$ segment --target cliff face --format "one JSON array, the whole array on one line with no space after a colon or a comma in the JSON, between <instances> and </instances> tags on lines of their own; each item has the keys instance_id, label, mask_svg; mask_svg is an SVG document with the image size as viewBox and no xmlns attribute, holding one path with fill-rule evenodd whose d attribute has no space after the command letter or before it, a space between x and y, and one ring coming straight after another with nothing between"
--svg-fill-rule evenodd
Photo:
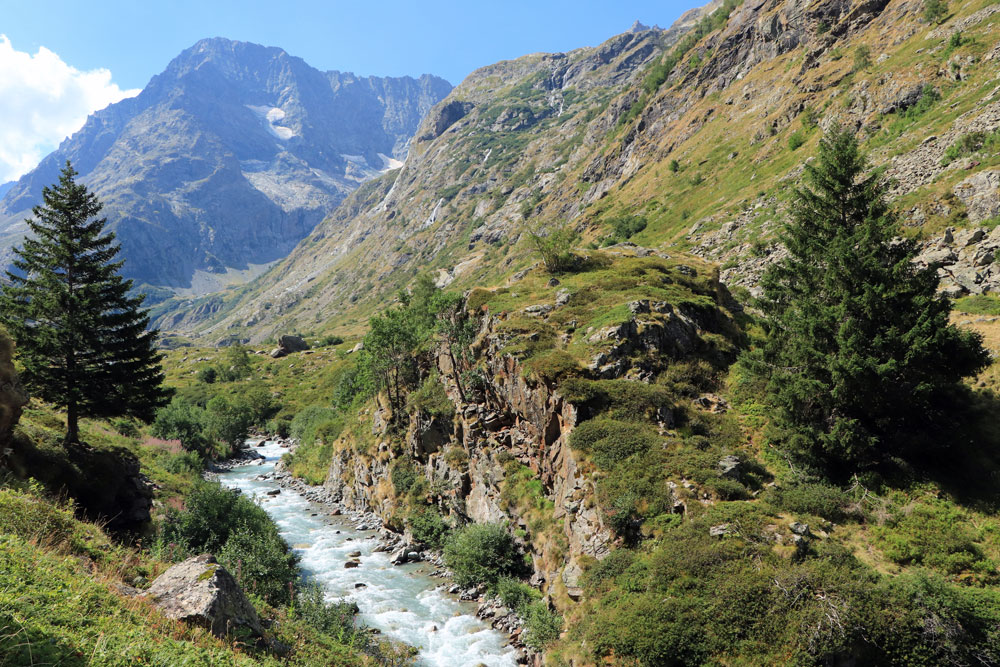
<instances>
[{"instance_id":1,"label":"cliff face","mask_svg":"<svg viewBox=\"0 0 1000 667\"><path fill-rule=\"evenodd\" d=\"M13 354L14 348L13 341L0 329L0 463L5 459L5 451L10 441L10 436L20 417L22 408L26 404L28 399L19 382L13 363Z\"/></svg>"},{"instance_id":2,"label":"cliff face","mask_svg":"<svg viewBox=\"0 0 1000 667\"><path fill-rule=\"evenodd\" d=\"M545 370L545 358L556 358L566 372L596 391L644 391L665 368L699 359L726 358L729 342L740 338L728 308L732 305L727 293L705 268L650 256L648 249L626 247L615 251L613 263L597 275L586 271L567 284L548 285L549 276L536 267L506 288L494 292L474 291L465 305L479 330L466 361L456 361L454 351L442 343L430 357L424 376L439 379L455 412L449 419L410 409L402 433L383 399L359 417L366 444L354 433L339 439L324 486L334 499L349 507L374 511L399 531L406 525L407 499L394 488L394 469L412 465L429 488L426 500L455 522L510 523L531 555L534 571L532 582L557 599L582 595L579 578L586 564L604 558L620 540L607 520L617 512L597 488L602 475L584 452L570 446L575 426L602 413L591 396ZM659 300L655 283L637 282L633 300L609 310L603 300L622 298L602 285L613 274L635 275L650 269L672 286L677 279L691 280L669 300ZM652 405L629 414L628 419L648 418L666 435L680 423L686 410L659 392ZM671 501L681 513L684 505L678 496Z\"/></svg>"},{"instance_id":3,"label":"cliff face","mask_svg":"<svg viewBox=\"0 0 1000 667\"><path fill-rule=\"evenodd\" d=\"M446 81L432 76L391 78L359 77L349 73L319 71L280 49L218 38L202 40L176 57L140 94L91 115L84 127L9 189L0 203L0 263L25 231L22 221L40 201L41 187L53 183L66 159L73 162L82 179L105 202L105 214L122 242L126 275L142 283L198 294L253 277L265 265L284 257L320 220L362 182L380 174L406 155L409 140L426 112L452 89Z\"/></svg>"}]
</instances>

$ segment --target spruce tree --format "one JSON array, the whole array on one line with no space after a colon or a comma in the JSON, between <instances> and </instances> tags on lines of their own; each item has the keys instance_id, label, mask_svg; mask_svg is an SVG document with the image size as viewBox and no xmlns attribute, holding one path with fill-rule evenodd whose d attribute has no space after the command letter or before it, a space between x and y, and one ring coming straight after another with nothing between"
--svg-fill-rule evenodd
<instances>
[{"instance_id":1,"label":"spruce tree","mask_svg":"<svg viewBox=\"0 0 1000 667\"><path fill-rule=\"evenodd\" d=\"M796 190L791 219L782 236L789 255L769 269L762 279L763 344L745 357L749 367L765 378L768 401L777 409L775 419L787 448L836 477L896 456L913 456L911 436L932 423L946 423L946 396L965 378L984 368L989 359L977 334L961 331L949 324L950 301L936 293L938 281L935 267L920 269L912 261L917 251L914 241L901 238L898 219L887 203L887 184L879 173L870 173L854 135L836 127L822 139L817 160L805 166L806 187Z\"/></svg>"},{"instance_id":2,"label":"spruce tree","mask_svg":"<svg viewBox=\"0 0 1000 667\"><path fill-rule=\"evenodd\" d=\"M158 333L147 329L150 320L141 307L143 298L129 295L133 281L123 279L119 273L124 261L114 261L119 249L113 233L104 233L106 218L95 219L102 207L96 196L74 180L77 174L68 161L55 186L43 188L43 204L33 209L34 218L25 220L32 233L15 252L13 270L7 272L8 283L0 289L0 319L17 341L24 382L36 396L66 409L66 443L79 442L79 418L129 416L148 420L166 400L160 354L154 349Z\"/></svg>"}]
</instances>

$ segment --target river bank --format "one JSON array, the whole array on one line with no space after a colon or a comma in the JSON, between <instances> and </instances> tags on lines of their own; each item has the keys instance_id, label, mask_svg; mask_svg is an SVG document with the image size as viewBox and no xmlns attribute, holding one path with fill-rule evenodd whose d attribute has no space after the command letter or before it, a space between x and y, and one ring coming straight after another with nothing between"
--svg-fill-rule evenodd
<instances>
[{"instance_id":1,"label":"river bank","mask_svg":"<svg viewBox=\"0 0 1000 667\"><path fill-rule=\"evenodd\" d=\"M504 628L509 612L480 597L482 590L463 591L448 582L440 555L404 544L401 537L384 528L374 514L345 510L332 501L322 487L312 487L279 468L280 456L289 449L271 441L255 442L236 460L215 465L209 473L224 485L254 496L275 521L283 535L302 560L303 570L326 590L329 599L350 598L359 605L361 622L420 649L420 663L428 666L477 665L508 667L528 661L525 653L512 645L521 633Z\"/></svg>"}]
</instances>

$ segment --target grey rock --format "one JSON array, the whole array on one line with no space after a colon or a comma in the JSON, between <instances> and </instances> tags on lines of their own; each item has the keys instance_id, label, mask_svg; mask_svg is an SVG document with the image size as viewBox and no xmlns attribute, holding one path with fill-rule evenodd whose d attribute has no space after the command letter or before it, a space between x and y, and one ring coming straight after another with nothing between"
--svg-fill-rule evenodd
<instances>
[{"instance_id":1,"label":"grey rock","mask_svg":"<svg viewBox=\"0 0 1000 667\"><path fill-rule=\"evenodd\" d=\"M809 525L798 522L792 522L789 527L792 532L796 535L805 536L809 534Z\"/></svg>"},{"instance_id":2,"label":"grey rock","mask_svg":"<svg viewBox=\"0 0 1000 667\"><path fill-rule=\"evenodd\" d=\"M985 170L971 176L957 184L952 192L966 205L969 220L974 223L978 223L993 217L1000 215L1000 170Z\"/></svg>"},{"instance_id":3,"label":"grey rock","mask_svg":"<svg viewBox=\"0 0 1000 667\"><path fill-rule=\"evenodd\" d=\"M742 473L742 463L739 458L733 455L729 455L722 458L718 463L718 468L722 476L731 478L732 479L738 479Z\"/></svg>"},{"instance_id":4,"label":"grey rock","mask_svg":"<svg viewBox=\"0 0 1000 667\"><path fill-rule=\"evenodd\" d=\"M156 579L145 595L168 617L206 628L216 636L223 637L237 626L248 628L257 636L262 636L263 630L256 611L230 573L209 554L203 554L174 565Z\"/></svg>"},{"instance_id":5,"label":"grey rock","mask_svg":"<svg viewBox=\"0 0 1000 667\"><path fill-rule=\"evenodd\" d=\"M309 350L309 346L303 338L293 335L282 335L278 340L279 347L289 353L301 352Z\"/></svg>"},{"instance_id":6,"label":"grey rock","mask_svg":"<svg viewBox=\"0 0 1000 667\"><path fill-rule=\"evenodd\" d=\"M709 535L713 537L721 537L727 535L731 533L731 524L727 523L716 525L709 528Z\"/></svg>"}]
</instances>

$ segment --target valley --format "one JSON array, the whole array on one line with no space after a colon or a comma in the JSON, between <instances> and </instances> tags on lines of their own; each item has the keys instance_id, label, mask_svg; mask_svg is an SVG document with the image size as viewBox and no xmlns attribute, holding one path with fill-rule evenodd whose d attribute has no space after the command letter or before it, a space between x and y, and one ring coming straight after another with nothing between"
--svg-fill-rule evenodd
<instances>
[{"instance_id":1,"label":"valley","mask_svg":"<svg viewBox=\"0 0 1000 667\"><path fill-rule=\"evenodd\" d=\"M479 67L454 87L439 77L366 77L316 70L280 49L219 38L199 41L138 94L99 111L32 172L0 192L0 239L23 264L0 288L0 667L44 659L59 664L238 664L631 666L710 665L992 665L1000 662L1000 401L1000 231L1000 5L993 0L715 0L664 28L643 26L564 53L536 53ZM91 316L65 306L98 302L112 289L76 285L73 271L25 264L18 223L67 158L78 168L80 183L104 201L132 294L143 293L157 349L140 372L109 374L141 363L119 351L141 335L116 324L128 304ZM86 248L83 223L23 248ZM169 586L209 591L210 611L176 608ZM147 411L129 405L129 383L151 395ZM57 245L74 230L85 240Z\"/></svg>"}]
</instances>

